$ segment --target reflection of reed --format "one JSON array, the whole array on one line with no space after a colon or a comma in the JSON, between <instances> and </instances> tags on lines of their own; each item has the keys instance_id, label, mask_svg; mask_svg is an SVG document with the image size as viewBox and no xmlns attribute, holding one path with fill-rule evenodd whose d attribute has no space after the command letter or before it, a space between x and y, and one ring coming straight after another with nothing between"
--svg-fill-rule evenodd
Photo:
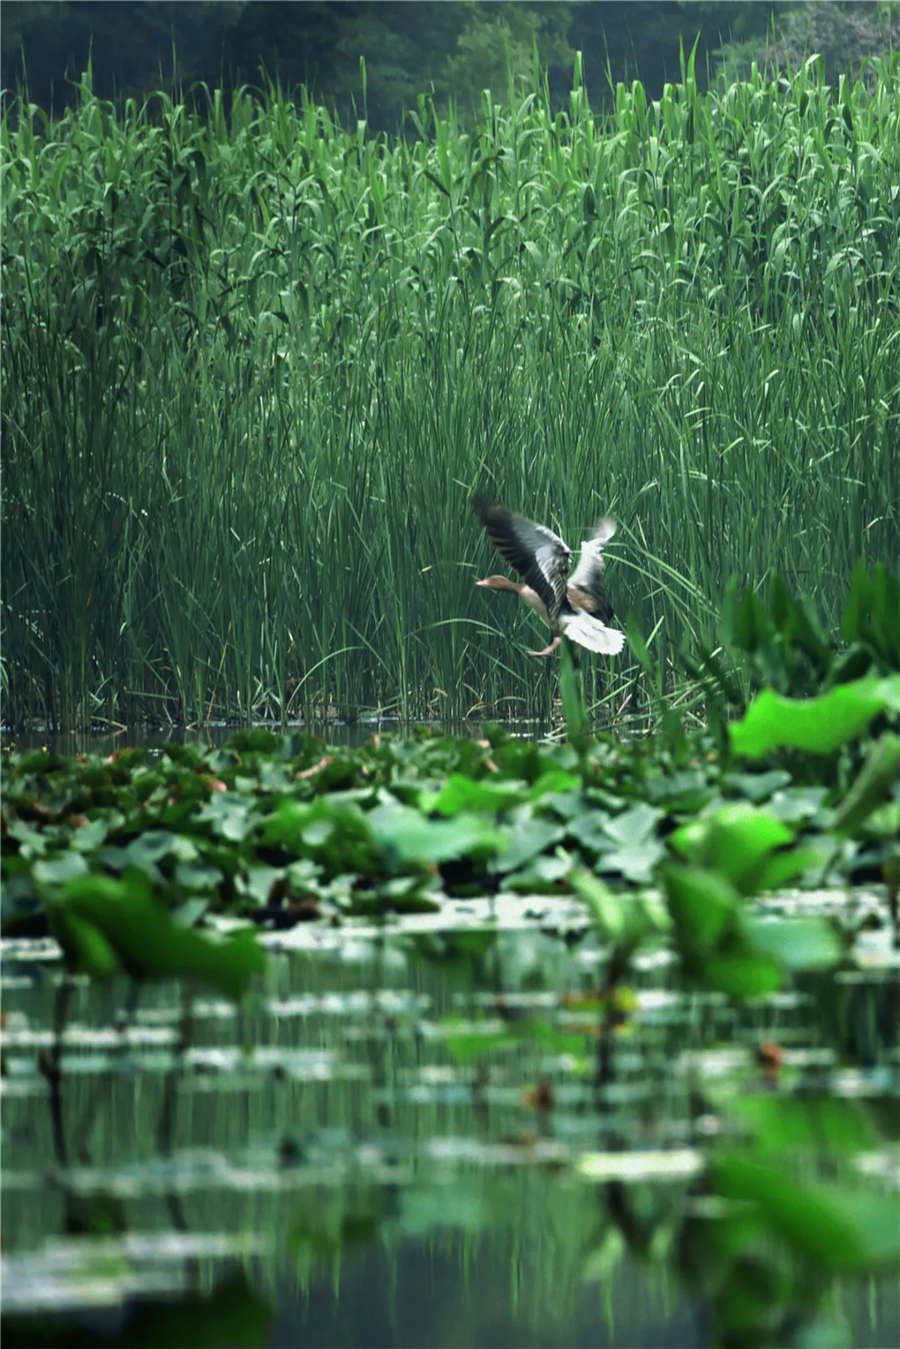
<instances>
[{"instance_id":1,"label":"reflection of reed","mask_svg":"<svg viewBox=\"0 0 900 1349\"><path fill-rule=\"evenodd\" d=\"M603 1092L615 1079L614 1049L615 1030L623 1024L623 1013L616 996L618 986L627 976L633 952L629 944L612 949L609 957L599 995L604 1009L599 1028L596 1063L594 1079L595 1100L598 1111L609 1110L609 1103L604 1098Z\"/></svg>"},{"instance_id":2,"label":"reflection of reed","mask_svg":"<svg viewBox=\"0 0 900 1349\"><path fill-rule=\"evenodd\" d=\"M42 1052L39 1056L39 1069L48 1084L50 1114L56 1161L61 1168L67 1166L67 1151L65 1137L63 1114L61 1061L63 1036L68 1008L74 984L70 976L64 973L54 999L54 1040L50 1055Z\"/></svg>"},{"instance_id":3,"label":"reflection of reed","mask_svg":"<svg viewBox=\"0 0 900 1349\"><path fill-rule=\"evenodd\" d=\"M95 1083L81 1114L75 1135L78 1159L81 1164L90 1164L90 1157L87 1142L96 1117L103 1090L108 1088L113 1078L113 1069L111 1064L109 1074ZM128 995L121 1020L118 1052L123 1058L128 1048L127 1030L135 1021L135 1016L140 995L140 985L137 980L131 979Z\"/></svg>"},{"instance_id":4,"label":"reflection of reed","mask_svg":"<svg viewBox=\"0 0 900 1349\"><path fill-rule=\"evenodd\" d=\"M179 1082L183 1073L186 1054L191 1045L193 1028L193 994L181 985L180 992L182 1013L179 1025L179 1035L174 1051L171 1070L166 1074L163 1091L163 1099L157 1135L158 1150L163 1157L172 1158ZM182 1198L175 1190L171 1189L165 1195L165 1205L175 1231L185 1233L189 1231ZM194 1291L200 1291L200 1264L197 1256L186 1256L184 1262L185 1286Z\"/></svg>"}]
</instances>

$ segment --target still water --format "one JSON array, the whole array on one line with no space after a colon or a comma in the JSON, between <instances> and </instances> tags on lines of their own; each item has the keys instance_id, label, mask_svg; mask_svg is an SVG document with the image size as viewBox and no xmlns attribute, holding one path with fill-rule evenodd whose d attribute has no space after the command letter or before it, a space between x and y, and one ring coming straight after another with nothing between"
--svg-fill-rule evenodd
<instances>
[{"instance_id":1,"label":"still water","mask_svg":"<svg viewBox=\"0 0 900 1349\"><path fill-rule=\"evenodd\" d=\"M0 732L0 749L21 752L44 748L66 756L97 754L106 756L136 745L152 749L166 743L201 745L205 748L218 748L240 729L264 729L276 733L311 735L328 745L356 749L376 735L408 735L416 732L482 738L486 722L473 719L457 723L415 721L406 723L392 717L377 717L348 722L328 719L282 723L254 722L250 728L242 728L224 723L188 728L174 726L158 727L135 726L103 731L94 729L61 731L36 725L15 733L7 729ZM553 727L547 722L531 720L507 721L502 722L504 731L511 735L531 740L539 740L553 735ZM562 735L561 717L556 731Z\"/></svg>"},{"instance_id":2,"label":"still water","mask_svg":"<svg viewBox=\"0 0 900 1349\"><path fill-rule=\"evenodd\" d=\"M578 910L540 899L487 930L475 906L460 905L453 924L425 917L392 933L303 927L266 938L272 952L264 982L239 1009L215 997L184 998L173 986L96 988L80 980L70 989L57 1043L63 977L50 943L3 943L2 1207L4 1344L189 1344L446 1349L476 1347L701 1346L711 1343L707 1313L684 1293L678 1226L703 1164L703 1148L722 1125L706 1093L727 1079L747 1093L779 1090L759 1065L759 1043L778 1042L800 1093L811 1084L868 1099L886 1121L896 1116L897 1074L890 970L820 988L814 980L739 1012L717 997L681 993L666 950L638 957L630 999L610 1037L599 1035L595 992L603 957ZM866 1281L834 1286L829 1315L855 1349L896 1344L900 1322L897 1286ZM842 1067L842 1043L855 1057L852 1073Z\"/></svg>"}]
</instances>

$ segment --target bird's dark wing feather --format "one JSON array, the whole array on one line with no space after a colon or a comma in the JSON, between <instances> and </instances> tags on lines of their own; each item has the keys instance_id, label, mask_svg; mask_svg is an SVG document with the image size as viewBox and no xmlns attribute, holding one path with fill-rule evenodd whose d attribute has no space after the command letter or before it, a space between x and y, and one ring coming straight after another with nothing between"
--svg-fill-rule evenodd
<instances>
[{"instance_id":1,"label":"bird's dark wing feather","mask_svg":"<svg viewBox=\"0 0 900 1349\"><path fill-rule=\"evenodd\" d=\"M515 514L500 503L476 499L474 509L490 542L531 589L537 593L545 605L551 621L557 617L565 595L571 554L564 542L550 529Z\"/></svg>"}]
</instances>

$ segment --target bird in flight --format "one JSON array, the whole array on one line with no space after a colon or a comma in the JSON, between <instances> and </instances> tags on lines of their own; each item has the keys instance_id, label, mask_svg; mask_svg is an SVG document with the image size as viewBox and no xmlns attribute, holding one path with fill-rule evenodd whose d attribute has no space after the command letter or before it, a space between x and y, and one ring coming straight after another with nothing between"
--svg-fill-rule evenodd
<instances>
[{"instance_id":1,"label":"bird in flight","mask_svg":"<svg viewBox=\"0 0 900 1349\"><path fill-rule=\"evenodd\" d=\"M580 557L574 571L570 576L571 550L552 530L518 515L496 501L476 497L473 508L490 542L522 579L519 583L501 575L489 576L475 583L483 587L516 592L548 623L553 640L543 651L528 651L533 656L546 657L554 653L564 635L591 651L616 655L624 645L624 633L607 625L614 616L602 579L604 546L615 534L616 522L608 517L600 521L590 538L582 543Z\"/></svg>"}]
</instances>

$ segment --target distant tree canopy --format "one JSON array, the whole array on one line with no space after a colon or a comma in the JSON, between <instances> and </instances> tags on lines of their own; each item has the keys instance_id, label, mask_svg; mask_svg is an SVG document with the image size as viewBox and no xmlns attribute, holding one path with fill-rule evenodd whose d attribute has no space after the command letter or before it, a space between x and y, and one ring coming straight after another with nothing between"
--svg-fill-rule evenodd
<instances>
[{"instance_id":1,"label":"distant tree canopy","mask_svg":"<svg viewBox=\"0 0 900 1349\"><path fill-rule=\"evenodd\" d=\"M806 57L816 53L824 58L827 81L835 85L842 73L855 81L870 57L890 58L895 51L900 52L900 5L894 0L882 0L878 3L795 3L784 9L772 31L748 33L742 40L737 34L723 53L725 67L734 77L746 74L752 61L772 72L798 68Z\"/></svg>"},{"instance_id":2,"label":"distant tree canopy","mask_svg":"<svg viewBox=\"0 0 900 1349\"><path fill-rule=\"evenodd\" d=\"M432 92L441 105L452 96L464 117L477 104L483 87L505 94L508 76L531 73L535 47L553 87L567 93L575 50L583 50L589 94L599 105L607 88L607 65L614 80L642 75L652 90L678 75L680 43L690 50L699 33L706 52L712 52L723 40L765 30L770 7L758 4L648 3L480 3L476 0L361 3L200 0L196 2L89 3L82 0L29 0L4 7L2 45L4 88L12 89L26 77L31 99L47 110L62 111L91 56L95 91L103 96L143 95L177 78L183 85L198 80L227 87L260 82L262 70L288 90L301 83L344 116L364 107L360 57L367 70L366 111L375 128L395 127L420 93Z\"/></svg>"},{"instance_id":3,"label":"distant tree canopy","mask_svg":"<svg viewBox=\"0 0 900 1349\"><path fill-rule=\"evenodd\" d=\"M563 102L569 89L575 51L583 51L585 81L592 106L601 107L613 82L641 77L650 96L658 97L664 82L679 77L682 50L689 52L697 41L697 75L701 85L727 56L740 66L752 60L797 63L811 50L824 51L831 75L842 58L858 60L882 46L898 26L898 4L858 3L715 2L711 0L632 0L627 4L591 0L497 4L471 0L419 0L415 3L251 0L100 0L27 0L3 6L2 79L7 92L26 82L31 101L57 114L75 97L75 86L91 60L94 91L103 97L143 96L156 89L202 82L227 89L272 78L290 93L301 83L343 119L365 113L374 129L394 129L422 92L430 94L442 110L452 98L467 121L486 87L504 97L509 79L533 74L535 51L555 101Z\"/></svg>"}]
</instances>

